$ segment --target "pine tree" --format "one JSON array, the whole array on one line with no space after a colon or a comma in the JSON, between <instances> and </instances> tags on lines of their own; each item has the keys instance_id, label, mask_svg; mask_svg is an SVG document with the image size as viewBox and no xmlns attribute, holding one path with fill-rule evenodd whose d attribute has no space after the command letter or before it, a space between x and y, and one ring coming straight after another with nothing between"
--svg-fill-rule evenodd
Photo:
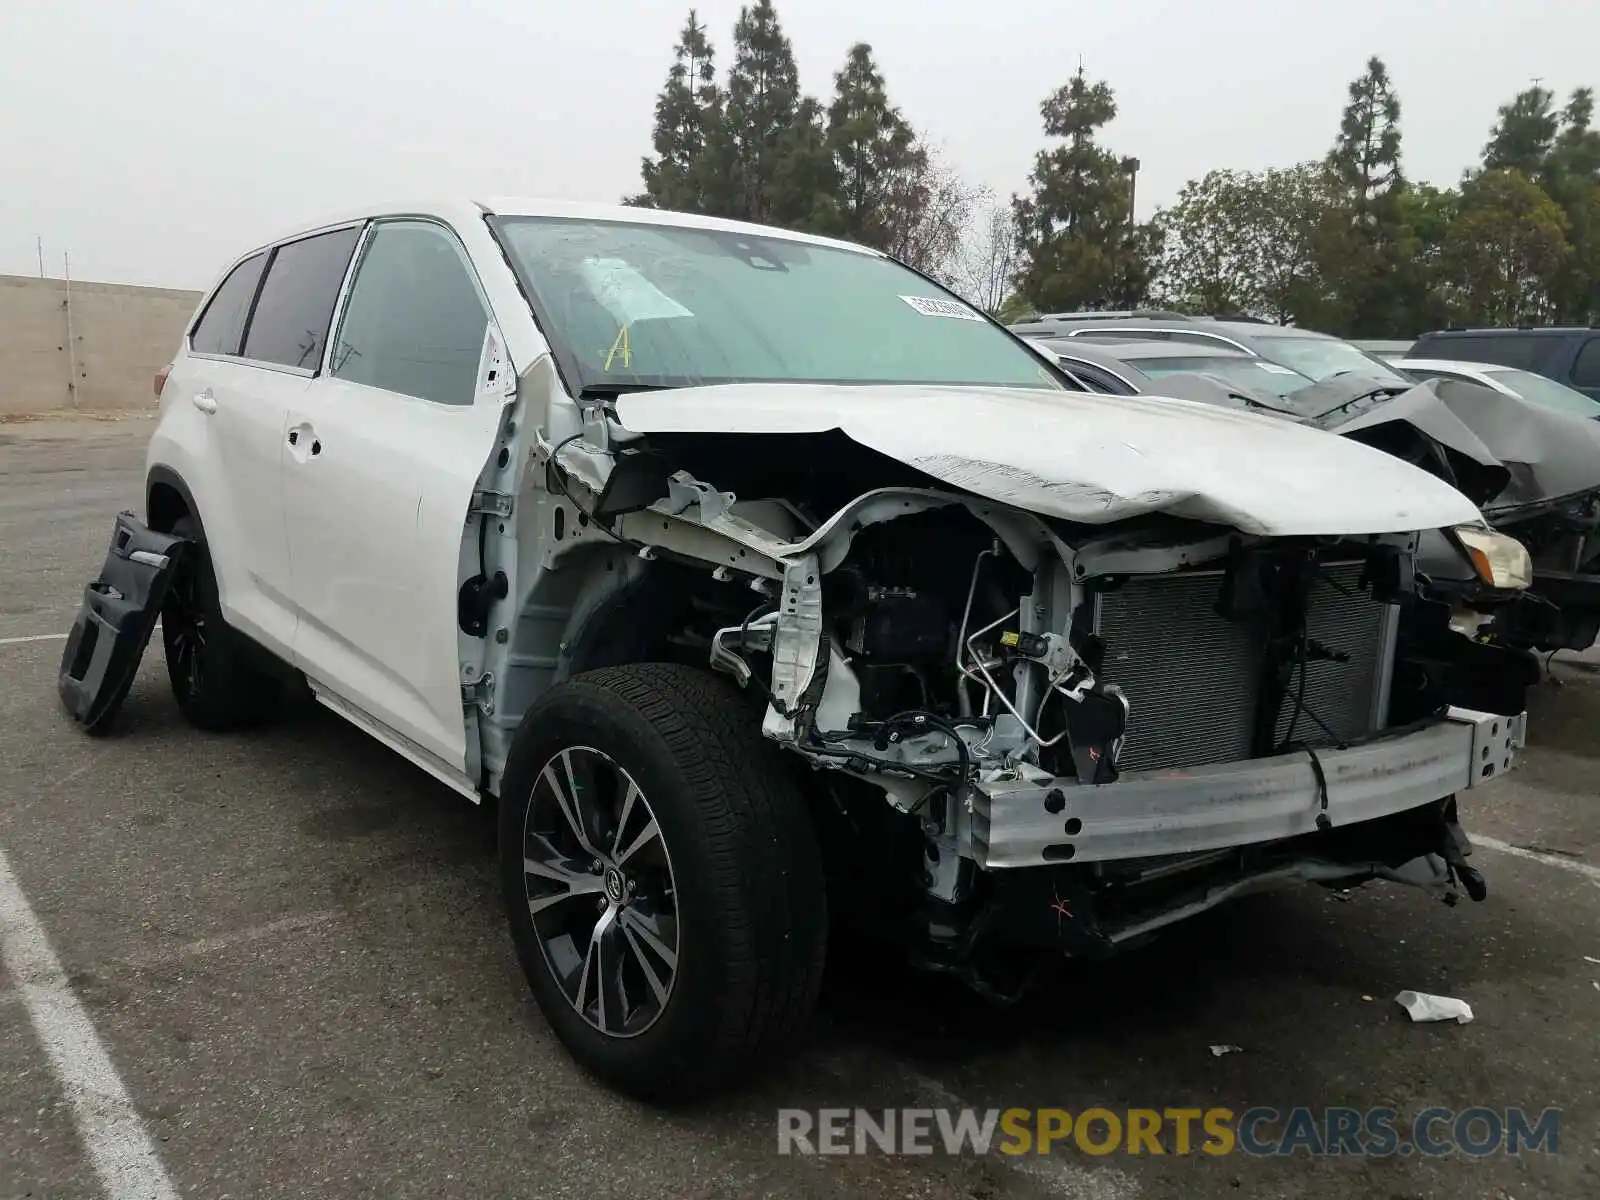
<instances>
[{"instance_id":1,"label":"pine tree","mask_svg":"<svg viewBox=\"0 0 1600 1200\"><path fill-rule=\"evenodd\" d=\"M801 101L797 68L789 41L783 33L772 0L759 0L752 6L742 7L734 32L734 56L727 84L724 116L734 191L730 216L761 222L771 219L775 208L795 209L794 198L775 197L775 182L784 153L786 139L795 142L794 128ZM801 142L807 141L802 130Z\"/></svg>"},{"instance_id":2,"label":"pine tree","mask_svg":"<svg viewBox=\"0 0 1600 1200\"><path fill-rule=\"evenodd\" d=\"M1498 119L1483 153L1483 166L1486 171L1509 169L1517 171L1530 178L1541 178L1559 129L1559 119L1553 108L1554 96L1549 90L1536 86L1520 92L1510 103L1500 107Z\"/></svg>"},{"instance_id":3,"label":"pine tree","mask_svg":"<svg viewBox=\"0 0 1600 1200\"><path fill-rule=\"evenodd\" d=\"M1416 266L1416 247L1404 223L1405 182L1401 166L1400 104L1381 58L1371 57L1363 74L1350 83L1338 135L1325 163L1334 186L1335 210L1329 212L1321 234L1323 269L1348 316L1338 331L1353 336L1394 336L1406 331L1416 320L1413 311L1427 300L1427 284Z\"/></svg>"},{"instance_id":4,"label":"pine tree","mask_svg":"<svg viewBox=\"0 0 1600 1200\"><path fill-rule=\"evenodd\" d=\"M653 144L657 157L643 159L641 170L646 192L632 201L643 206L695 212L707 211L706 152L709 132L721 117L721 99L716 83L714 51L695 10L691 9L680 35L667 81L656 102Z\"/></svg>"},{"instance_id":5,"label":"pine tree","mask_svg":"<svg viewBox=\"0 0 1600 1200\"><path fill-rule=\"evenodd\" d=\"M1339 134L1327 161L1331 172L1350 197L1352 206L1359 218L1368 219L1380 199L1402 183L1400 160L1400 103L1392 88L1384 62L1374 56L1368 61L1365 73L1348 86L1349 101L1343 113Z\"/></svg>"},{"instance_id":6,"label":"pine tree","mask_svg":"<svg viewBox=\"0 0 1600 1200\"><path fill-rule=\"evenodd\" d=\"M829 148L823 110L816 99L805 97L798 104L792 122L778 139L776 163L772 171L768 211L763 219L782 227L826 234L837 234L841 223L838 200L838 178Z\"/></svg>"},{"instance_id":7,"label":"pine tree","mask_svg":"<svg viewBox=\"0 0 1600 1200\"><path fill-rule=\"evenodd\" d=\"M1053 310L1133 305L1144 301L1152 272L1156 230L1135 228L1131 218L1132 187L1128 164L1096 142L1097 132L1117 115L1114 94L1105 82L1090 82L1081 67L1071 80L1045 100L1040 109L1047 136L1063 139L1063 144L1038 152L1030 179L1032 195L1013 199L1022 262L1018 288L1038 309Z\"/></svg>"},{"instance_id":8,"label":"pine tree","mask_svg":"<svg viewBox=\"0 0 1600 1200\"><path fill-rule=\"evenodd\" d=\"M838 231L845 237L888 251L904 238L904 226L924 210L928 202L926 177L928 157L913 131L897 109L889 104L884 80L874 62L870 45L861 42L851 47L845 65L835 76L835 95L828 112L827 143L837 177Z\"/></svg>"}]
</instances>

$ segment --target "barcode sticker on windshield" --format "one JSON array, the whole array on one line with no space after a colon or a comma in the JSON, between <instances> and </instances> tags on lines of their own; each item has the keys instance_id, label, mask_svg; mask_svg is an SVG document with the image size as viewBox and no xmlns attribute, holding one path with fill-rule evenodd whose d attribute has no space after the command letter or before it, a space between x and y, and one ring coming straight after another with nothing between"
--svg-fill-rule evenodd
<instances>
[{"instance_id":1,"label":"barcode sticker on windshield","mask_svg":"<svg viewBox=\"0 0 1600 1200\"><path fill-rule=\"evenodd\" d=\"M949 317L966 320L983 321L983 317L968 306L958 301L942 298L902 295L899 297L922 315Z\"/></svg>"}]
</instances>

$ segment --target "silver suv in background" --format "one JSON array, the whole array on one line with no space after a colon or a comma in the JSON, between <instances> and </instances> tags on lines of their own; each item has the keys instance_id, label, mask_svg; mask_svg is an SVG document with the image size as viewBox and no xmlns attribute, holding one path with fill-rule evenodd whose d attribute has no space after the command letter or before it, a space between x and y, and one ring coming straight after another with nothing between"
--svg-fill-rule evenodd
<instances>
[{"instance_id":1,"label":"silver suv in background","mask_svg":"<svg viewBox=\"0 0 1600 1200\"><path fill-rule=\"evenodd\" d=\"M1011 331L1025 337L1082 338L1093 340L1173 340L1232 349L1285 366L1317 382L1342 374L1367 374L1379 379L1404 382L1404 378L1383 360L1342 339L1309 330L1250 319L1199 317L1161 310L1134 310L1125 312L1087 312L1046 314L1010 324Z\"/></svg>"}]
</instances>

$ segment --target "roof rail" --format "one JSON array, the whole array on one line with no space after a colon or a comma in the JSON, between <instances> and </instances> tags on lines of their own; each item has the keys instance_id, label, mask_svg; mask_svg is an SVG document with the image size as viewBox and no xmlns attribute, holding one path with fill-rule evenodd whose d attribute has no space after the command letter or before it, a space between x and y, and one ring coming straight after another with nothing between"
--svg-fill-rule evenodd
<instances>
[{"instance_id":1,"label":"roof rail","mask_svg":"<svg viewBox=\"0 0 1600 1200\"><path fill-rule=\"evenodd\" d=\"M1041 313L1030 319L1067 322L1068 321L1083 321L1149 319L1176 320L1188 321L1194 319L1188 314L1170 310L1152 309L1136 309L1134 310L1078 310L1067 312Z\"/></svg>"}]
</instances>

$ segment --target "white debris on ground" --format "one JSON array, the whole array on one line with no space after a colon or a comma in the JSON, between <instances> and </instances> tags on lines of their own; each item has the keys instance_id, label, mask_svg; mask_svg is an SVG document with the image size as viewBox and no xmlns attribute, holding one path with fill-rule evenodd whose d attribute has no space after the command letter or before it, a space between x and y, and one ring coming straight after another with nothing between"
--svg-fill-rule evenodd
<instances>
[{"instance_id":1,"label":"white debris on ground","mask_svg":"<svg viewBox=\"0 0 1600 1200\"><path fill-rule=\"evenodd\" d=\"M1407 1012L1413 1022L1433 1022L1451 1020L1464 1024L1475 1019L1470 1005L1459 998L1440 996L1408 990L1397 993L1396 1000Z\"/></svg>"}]
</instances>

